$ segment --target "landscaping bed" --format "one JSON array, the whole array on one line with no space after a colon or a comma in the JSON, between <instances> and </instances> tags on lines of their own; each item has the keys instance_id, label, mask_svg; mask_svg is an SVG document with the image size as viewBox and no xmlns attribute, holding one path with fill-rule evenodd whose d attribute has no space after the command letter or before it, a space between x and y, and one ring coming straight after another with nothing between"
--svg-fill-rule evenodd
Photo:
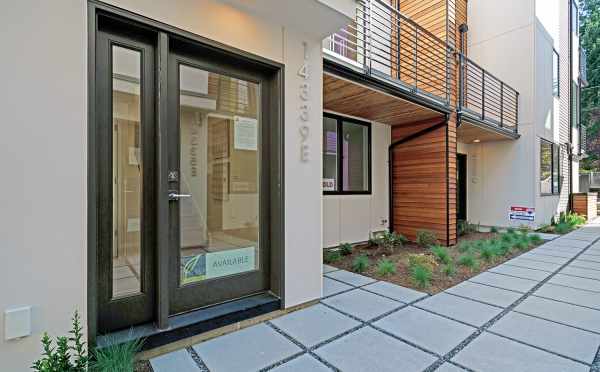
<instances>
[{"instance_id":1,"label":"landscaping bed","mask_svg":"<svg viewBox=\"0 0 600 372\"><path fill-rule=\"evenodd\" d=\"M525 230L518 231L510 229L504 233L493 232L487 233L473 232L460 237L456 245L448 248L439 246L431 233L421 232L429 237L419 240L420 244L409 242L397 235L389 239L394 244L386 244L385 238L351 247L345 243L335 250L326 251L324 259L326 263L337 268L359 273L366 276L433 294L440 292L532 249L544 242L540 237ZM389 238L393 234L386 234Z\"/></svg>"}]
</instances>

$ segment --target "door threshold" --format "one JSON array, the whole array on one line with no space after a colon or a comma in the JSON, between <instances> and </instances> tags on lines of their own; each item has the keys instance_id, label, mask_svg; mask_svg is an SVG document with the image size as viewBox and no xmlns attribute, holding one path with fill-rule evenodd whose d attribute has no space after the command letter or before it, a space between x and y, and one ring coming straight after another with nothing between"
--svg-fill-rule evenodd
<instances>
[{"instance_id":1,"label":"door threshold","mask_svg":"<svg viewBox=\"0 0 600 372\"><path fill-rule=\"evenodd\" d=\"M141 338L145 339L141 350L148 350L191 337L219 328L255 317L276 311L281 309L281 299L269 293L263 293L201 309L169 317L169 329L158 329L154 323L143 324L97 337L97 347L101 348Z\"/></svg>"}]
</instances>

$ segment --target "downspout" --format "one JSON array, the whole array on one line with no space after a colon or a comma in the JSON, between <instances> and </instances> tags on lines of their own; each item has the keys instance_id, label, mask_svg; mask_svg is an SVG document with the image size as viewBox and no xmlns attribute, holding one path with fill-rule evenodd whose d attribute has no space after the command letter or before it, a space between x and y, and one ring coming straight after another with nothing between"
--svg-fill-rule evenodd
<instances>
[{"instance_id":1,"label":"downspout","mask_svg":"<svg viewBox=\"0 0 600 372\"><path fill-rule=\"evenodd\" d=\"M573 82L573 50L572 21L573 13L572 15L573 6L570 0L568 4L568 31L569 69L569 79L568 83L569 91L568 98L569 96L569 119L568 154L567 159L568 157L568 200L567 211L572 211L573 180L573 148L572 144L573 136L573 115L572 111L573 107L572 103L573 97L572 80Z\"/></svg>"}]
</instances>

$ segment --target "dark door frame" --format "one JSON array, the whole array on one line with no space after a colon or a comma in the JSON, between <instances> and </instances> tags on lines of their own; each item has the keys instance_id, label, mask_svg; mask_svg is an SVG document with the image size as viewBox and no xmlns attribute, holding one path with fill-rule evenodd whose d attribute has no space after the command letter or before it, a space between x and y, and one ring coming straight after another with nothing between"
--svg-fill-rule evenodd
<instances>
[{"instance_id":1,"label":"dark door frame","mask_svg":"<svg viewBox=\"0 0 600 372\"><path fill-rule=\"evenodd\" d=\"M457 200L461 202L459 206L457 202L457 220L461 220L466 221L468 217L467 212L467 154L457 153L457 172L460 172L459 181L461 182L457 182ZM461 216L460 211L464 212Z\"/></svg>"},{"instance_id":2,"label":"dark door frame","mask_svg":"<svg viewBox=\"0 0 600 372\"><path fill-rule=\"evenodd\" d=\"M256 66L268 71L268 78L264 83L270 97L268 119L271 123L269 136L270 142L270 160L267 170L271 175L269 195L269 236L271 244L270 259L270 291L281 299L282 307L285 301L284 278L284 85L284 65L203 37L96 0L88 0L88 145L87 214L88 223L87 240L87 291L88 339L91 344L95 343L98 332L99 301L98 296L99 273L98 266L99 240L102 236L99 224L104 217L105 212L99 203L97 197L101 187L97 184L100 159L98 153L100 144L96 135L97 117L101 109L97 104L97 80L96 69L98 24L101 17L112 19L128 27L134 27L156 35L155 84L157 93L155 107L157 152L155 157L156 173L156 237L156 297L153 321L158 329L167 329L169 325L169 274L168 259L169 255L168 222L168 183L165 175L168 169L167 154L162 150L167 142L167 127L169 123L167 101L167 83L168 49L170 41L175 38L198 44L214 52L236 59L241 63Z\"/></svg>"}]
</instances>

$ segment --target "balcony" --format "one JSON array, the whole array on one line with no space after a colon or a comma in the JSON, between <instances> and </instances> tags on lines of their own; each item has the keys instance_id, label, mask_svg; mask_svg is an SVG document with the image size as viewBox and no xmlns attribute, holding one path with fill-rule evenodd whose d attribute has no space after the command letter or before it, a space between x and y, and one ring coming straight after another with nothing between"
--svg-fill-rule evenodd
<instances>
[{"instance_id":1,"label":"balcony","mask_svg":"<svg viewBox=\"0 0 600 372\"><path fill-rule=\"evenodd\" d=\"M326 57L368 76L385 82L414 97L445 107L453 107L453 102L455 75L455 63L454 50L443 41L408 18L395 9L379 0L363 0L358 2L355 20L348 26L324 40L324 52Z\"/></svg>"},{"instance_id":2,"label":"balcony","mask_svg":"<svg viewBox=\"0 0 600 372\"><path fill-rule=\"evenodd\" d=\"M459 53L459 89L457 109L462 118L467 120L466 127L459 130L459 139L466 143L497 140L509 138L515 139L519 137L518 130L518 107L519 93L514 89L465 56ZM480 133L475 128L486 131Z\"/></svg>"}]
</instances>

